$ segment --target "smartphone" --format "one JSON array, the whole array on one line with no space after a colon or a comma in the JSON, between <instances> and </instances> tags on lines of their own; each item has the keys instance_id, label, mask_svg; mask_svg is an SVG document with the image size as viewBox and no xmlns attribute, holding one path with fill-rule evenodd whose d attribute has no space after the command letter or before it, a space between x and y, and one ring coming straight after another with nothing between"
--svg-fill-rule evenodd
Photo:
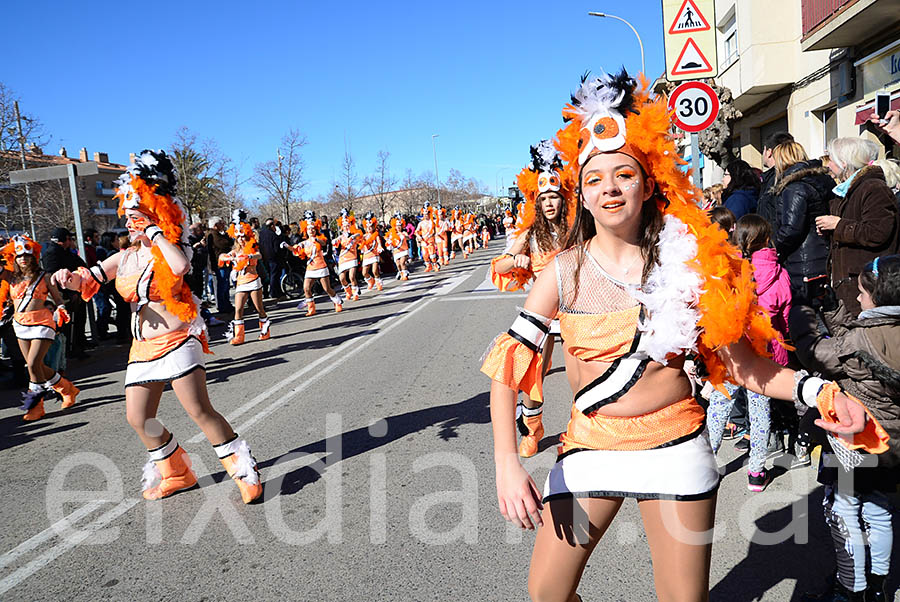
<instances>
[{"instance_id":1,"label":"smartphone","mask_svg":"<svg viewBox=\"0 0 900 602\"><path fill-rule=\"evenodd\" d=\"M879 119L885 119L886 114L890 111L891 95L887 92L877 92L875 98L875 111Z\"/></svg>"}]
</instances>

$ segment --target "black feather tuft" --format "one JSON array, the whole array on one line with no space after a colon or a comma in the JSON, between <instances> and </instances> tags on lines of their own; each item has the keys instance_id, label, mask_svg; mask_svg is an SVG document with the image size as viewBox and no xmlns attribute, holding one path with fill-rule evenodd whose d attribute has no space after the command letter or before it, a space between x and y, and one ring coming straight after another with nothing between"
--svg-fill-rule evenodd
<instances>
[{"instance_id":1,"label":"black feather tuft","mask_svg":"<svg viewBox=\"0 0 900 602\"><path fill-rule=\"evenodd\" d=\"M622 100L618 107L619 112L624 116L628 113L638 113L634 108L634 92L637 86L637 81L628 74L624 66L619 73L610 78L610 87L623 91L624 95Z\"/></svg>"},{"instance_id":2,"label":"black feather tuft","mask_svg":"<svg viewBox=\"0 0 900 602\"><path fill-rule=\"evenodd\" d=\"M136 162L129 170L134 175L145 181L158 195L175 197L177 188L177 176L175 168L165 151L161 150L156 151L145 149L140 154ZM141 158L146 155L151 155L156 162L155 166L145 162Z\"/></svg>"}]
</instances>

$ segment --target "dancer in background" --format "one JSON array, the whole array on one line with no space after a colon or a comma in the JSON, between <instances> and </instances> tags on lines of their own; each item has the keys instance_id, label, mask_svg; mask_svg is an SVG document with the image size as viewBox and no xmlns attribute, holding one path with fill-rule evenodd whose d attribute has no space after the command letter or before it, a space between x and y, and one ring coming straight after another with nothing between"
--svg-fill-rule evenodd
<instances>
[{"instance_id":1,"label":"dancer in background","mask_svg":"<svg viewBox=\"0 0 900 602\"><path fill-rule=\"evenodd\" d=\"M50 281L50 276L41 270L39 261L41 246L26 236L20 235L12 238L0 251L3 263L0 275L0 310L11 297L14 311L12 324L22 354L25 359L30 381L28 389L24 394L22 409L26 412L22 420L29 421L38 420L45 415L44 400L57 393L62 400L61 408L66 409L75 404L79 389L44 363L44 359L56 336L57 328L70 320L58 289Z\"/></svg>"},{"instance_id":2,"label":"dancer in background","mask_svg":"<svg viewBox=\"0 0 900 602\"><path fill-rule=\"evenodd\" d=\"M316 309L313 293L313 285L318 281L334 305L335 313L343 310L341 298L332 288L324 253L328 245L328 239L318 232L321 224L313 212L307 210L304 220L300 222L301 231L305 232L306 238L298 244L292 246L284 242L284 247L288 249L298 257L307 261L304 280L305 303L297 308L305 307L307 317L315 315Z\"/></svg>"},{"instance_id":3,"label":"dancer in background","mask_svg":"<svg viewBox=\"0 0 900 602\"><path fill-rule=\"evenodd\" d=\"M228 234L235 242L233 250L227 254L220 255L218 259L219 266L229 265L232 267L231 276L236 285L235 292L235 315L226 333L226 339L233 345L241 345L245 340L244 309L249 298L258 311L260 331L259 340L269 340L271 322L265 310L262 293L262 281L257 272L257 264L262 257L251 225L245 222L246 214L243 210L235 210L232 223L228 230Z\"/></svg>"},{"instance_id":4,"label":"dancer in background","mask_svg":"<svg viewBox=\"0 0 900 602\"><path fill-rule=\"evenodd\" d=\"M422 258L426 266L425 272L436 271L440 270L435 244L435 237L436 229L434 221L434 211L430 202L426 201L423 206L422 211L422 218L416 227L415 232L416 240L421 250Z\"/></svg>"},{"instance_id":5,"label":"dancer in background","mask_svg":"<svg viewBox=\"0 0 900 602\"><path fill-rule=\"evenodd\" d=\"M527 201L520 207L518 227L514 241L506 253L492 260L490 272L492 282L502 291L521 290L533 281L558 253L576 212L573 179L563 167L562 159L550 140L544 140L530 148L531 162L518 174L517 185ZM522 437L518 450L521 457L531 457L537 453L539 443L544 434L542 419L543 392L540 386L535 397L524 394L516 409L516 424ZM554 319L542 353L543 377L550 369L555 337L559 332L559 321Z\"/></svg>"},{"instance_id":6,"label":"dancer in background","mask_svg":"<svg viewBox=\"0 0 900 602\"><path fill-rule=\"evenodd\" d=\"M452 226L448 218L447 211L443 206L439 206L436 215L436 234L435 238L436 252L438 259L443 266L449 264L449 251L450 233Z\"/></svg>"},{"instance_id":7,"label":"dancer in background","mask_svg":"<svg viewBox=\"0 0 900 602\"><path fill-rule=\"evenodd\" d=\"M381 237L378 231L378 224L377 219L372 212L367 212L364 219L364 224L365 232L362 237L359 246L363 254L362 273L363 278L367 281L367 290L377 289L379 291L383 290L383 283L381 276L379 261L383 248L381 242Z\"/></svg>"},{"instance_id":8,"label":"dancer in background","mask_svg":"<svg viewBox=\"0 0 900 602\"><path fill-rule=\"evenodd\" d=\"M148 500L159 499L196 486L197 480L187 455L170 432L156 418L161 395L168 382L179 401L210 442L223 465L239 488L244 502L249 503L262 496L262 486L256 463L246 442L235 433L226 419L213 408L207 392L204 352L208 352L205 322L198 316L198 305L183 277L190 269L190 247L187 242L187 213L176 197L176 171L165 152L144 150L118 181L119 216L124 215L133 245L89 269L82 267L76 273L61 269L52 276L60 286L80 292L84 300L90 299L105 282L115 279L115 286L125 300L132 303L132 333L134 337L125 377L126 418L149 452L149 459L143 470L143 496Z\"/></svg>"},{"instance_id":9,"label":"dancer in background","mask_svg":"<svg viewBox=\"0 0 900 602\"><path fill-rule=\"evenodd\" d=\"M348 300L359 300L359 288L356 275L358 264L358 248L362 233L356 224L356 219L348 209L342 209L337 221L341 234L332 241L334 248L339 251L338 270L340 280Z\"/></svg>"},{"instance_id":10,"label":"dancer in background","mask_svg":"<svg viewBox=\"0 0 900 602\"><path fill-rule=\"evenodd\" d=\"M405 220L399 212L396 212L390 221L391 227L386 236L386 244L388 249L391 250L398 272L398 278L405 281L409 279L409 273L407 268L407 264L409 259L409 236L406 230L406 225Z\"/></svg>"}]
</instances>

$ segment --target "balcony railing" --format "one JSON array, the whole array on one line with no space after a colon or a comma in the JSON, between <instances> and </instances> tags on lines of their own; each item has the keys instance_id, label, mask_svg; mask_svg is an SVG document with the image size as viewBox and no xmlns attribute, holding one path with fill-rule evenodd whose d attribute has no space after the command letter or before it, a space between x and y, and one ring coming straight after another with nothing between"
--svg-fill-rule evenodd
<instances>
[{"instance_id":1,"label":"balcony railing","mask_svg":"<svg viewBox=\"0 0 900 602\"><path fill-rule=\"evenodd\" d=\"M847 5L856 2L856 0L801 0L802 20L802 29L803 37L805 37L811 32L824 22L831 18L835 13L839 12Z\"/></svg>"}]
</instances>

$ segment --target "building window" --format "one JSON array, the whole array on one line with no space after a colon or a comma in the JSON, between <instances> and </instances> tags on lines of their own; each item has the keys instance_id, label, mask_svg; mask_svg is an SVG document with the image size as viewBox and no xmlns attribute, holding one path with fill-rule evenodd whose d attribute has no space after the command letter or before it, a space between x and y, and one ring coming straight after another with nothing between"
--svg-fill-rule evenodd
<instances>
[{"instance_id":1,"label":"building window","mask_svg":"<svg viewBox=\"0 0 900 602\"><path fill-rule=\"evenodd\" d=\"M824 138L822 148L827 149L830 141L838 137L838 126L837 109L833 107L822 111L822 115Z\"/></svg>"},{"instance_id":2,"label":"building window","mask_svg":"<svg viewBox=\"0 0 900 602\"><path fill-rule=\"evenodd\" d=\"M102 180L97 180L95 183L95 190L97 195L103 194L102 193L103 187L103 183Z\"/></svg>"},{"instance_id":3,"label":"building window","mask_svg":"<svg viewBox=\"0 0 900 602\"><path fill-rule=\"evenodd\" d=\"M738 59L738 45L736 19L736 14L733 6L730 12L717 28L720 33L720 37L723 41L721 67L726 68Z\"/></svg>"}]
</instances>

